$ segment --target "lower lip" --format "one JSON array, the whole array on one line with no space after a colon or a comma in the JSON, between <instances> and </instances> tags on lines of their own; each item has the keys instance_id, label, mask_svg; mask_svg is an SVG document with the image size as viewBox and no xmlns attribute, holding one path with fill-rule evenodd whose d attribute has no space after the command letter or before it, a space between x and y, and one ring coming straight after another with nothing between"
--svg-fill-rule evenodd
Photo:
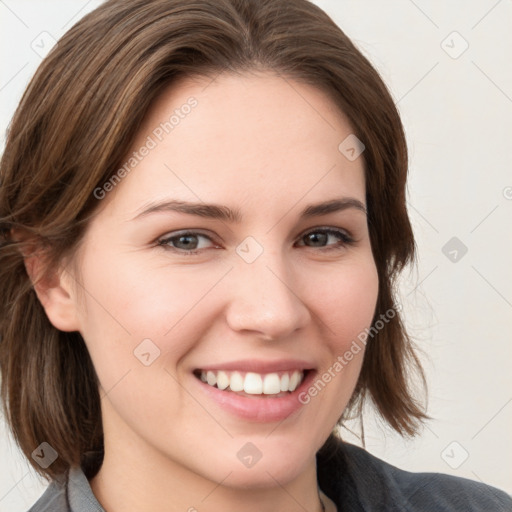
<instances>
[{"instance_id":1,"label":"lower lip","mask_svg":"<svg viewBox=\"0 0 512 512\"><path fill-rule=\"evenodd\" d=\"M254 397L241 396L234 392L221 390L211 386L203 382L196 377L193 377L204 394L211 400L215 402L228 412L240 418L254 422L275 422L282 421L300 409L303 405L299 399L299 395L309 387L316 373L315 371L309 370L303 381L296 390L280 397L274 397L267 395L254 395Z\"/></svg>"}]
</instances>

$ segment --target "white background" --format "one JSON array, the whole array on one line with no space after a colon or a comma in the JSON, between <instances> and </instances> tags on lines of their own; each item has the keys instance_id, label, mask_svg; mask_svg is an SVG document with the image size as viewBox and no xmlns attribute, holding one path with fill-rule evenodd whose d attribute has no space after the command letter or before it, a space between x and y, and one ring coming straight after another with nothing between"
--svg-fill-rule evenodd
<instances>
[{"instance_id":1,"label":"white background","mask_svg":"<svg viewBox=\"0 0 512 512\"><path fill-rule=\"evenodd\" d=\"M392 91L406 128L410 152L409 206L419 250L419 265L402 279L402 299L409 331L422 351L430 387L429 414L434 418L414 440L404 441L370 415L365 422L367 450L402 469L448 473L488 483L512 493L512 436L511 330L512 326L512 67L512 0L435 1L413 0L316 0L317 4L325 10L375 65ZM3 149L6 127L25 86L41 60L39 54L100 2L81 0L0 0L0 135ZM8 436L5 424L0 421L0 511L25 512L43 491L46 483L35 475ZM450 252L455 248L441 249L455 236L467 247L467 254ZM346 439L359 444L357 439L344 432Z\"/></svg>"}]
</instances>

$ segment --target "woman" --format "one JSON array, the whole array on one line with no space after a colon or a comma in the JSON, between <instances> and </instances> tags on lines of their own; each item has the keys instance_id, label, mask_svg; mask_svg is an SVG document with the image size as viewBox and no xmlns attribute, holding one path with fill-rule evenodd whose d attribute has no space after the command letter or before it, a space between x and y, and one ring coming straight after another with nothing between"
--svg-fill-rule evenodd
<instances>
[{"instance_id":1,"label":"woman","mask_svg":"<svg viewBox=\"0 0 512 512\"><path fill-rule=\"evenodd\" d=\"M383 418L399 433L412 436L427 415L410 391L409 374L423 372L402 324L393 289L396 276L414 257L414 240L405 205L407 154L402 125L390 95L375 70L324 12L306 1L110 0L77 23L60 41L38 69L13 119L1 164L0 219L3 237L1 249L0 354L4 407L13 434L34 468L53 482L31 511L326 510L512 510L512 500L502 491L471 481L438 474L414 474L399 470L336 437L335 427L370 398Z\"/></svg>"}]
</instances>

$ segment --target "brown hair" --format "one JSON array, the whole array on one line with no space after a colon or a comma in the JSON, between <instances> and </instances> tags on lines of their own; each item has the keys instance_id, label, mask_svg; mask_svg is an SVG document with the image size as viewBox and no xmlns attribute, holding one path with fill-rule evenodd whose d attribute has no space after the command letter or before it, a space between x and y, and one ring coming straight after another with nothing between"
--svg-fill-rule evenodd
<instances>
[{"instance_id":1,"label":"brown hair","mask_svg":"<svg viewBox=\"0 0 512 512\"><path fill-rule=\"evenodd\" d=\"M0 167L0 361L2 399L9 425L24 454L41 475L55 479L71 465L81 465L90 478L102 464L103 442L98 381L81 333L59 331L49 322L25 268L23 257L32 250L40 250L46 264L40 277L49 279L66 257L73 257L89 220L100 205L92 191L109 180L120 165L146 113L159 92L179 78L194 75L212 77L221 72L273 71L323 90L346 115L357 137L363 141L369 232L380 283L374 322L393 308L396 313L368 342L358 383L342 419L351 411L361 414L364 398L371 398L383 418L399 433L413 435L426 415L410 391L410 372L417 372L425 385L423 372L394 301L396 276L415 257L415 244L406 208L405 191L408 160L403 128L393 100L375 69L326 13L306 0L110 0L83 18L64 35L41 64L23 96L12 121ZM45 470L32 460L31 453L41 442L47 442L58 452L58 458ZM15 231L25 233L23 241L12 236Z\"/></svg>"}]
</instances>

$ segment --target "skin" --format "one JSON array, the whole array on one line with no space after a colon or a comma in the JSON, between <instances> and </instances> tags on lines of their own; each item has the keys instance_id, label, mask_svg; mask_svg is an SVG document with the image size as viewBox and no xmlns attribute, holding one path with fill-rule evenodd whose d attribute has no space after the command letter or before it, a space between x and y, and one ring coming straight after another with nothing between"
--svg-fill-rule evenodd
<instances>
[{"instance_id":1,"label":"skin","mask_svg":"<svg viewBox=\"0 0 512 512\"><path fill-rule=\"evenodd\" d=\"M365 212L352 208L301 221L298 214L306 205L340 197L352 197L365 204L364 158L349 161L337 147L354 130L326 94L313 87L269 73L236 75L224 74L213 80L187 78L165 90L152 106L128 155L142 146L150 133L193 95L199 104L103 199L72 264L50 282L35 289L52 323L61 330L81 332L99 377L106 458L97 476L90 481L94 493L107 512L154 511L276 511L321 510L317 489L315 455L337 423L353 391L362 365L363 349L312 401L280 423L244 421L202 395L192 371L206 364L237 360L298 358L312 361L320 374L331 366L363 329L370 326L378 295L378 277L372 254ZM244 218L240 224L166 211L132 220L147 203L166 198L217 203L238 209ZM197 237L200 253L188 256L155 243L185 228L198 230L212 239ZM303 235L325 226L349 232L356 242L343 246L335 235L316 246ZM161 354L147 367L132 353L143 339L150 338ZM264 250L253 263L247 263L235 250L250 235ZM235 455L248 441L257 446L263 457L249 469Z\"/></svg>"}]
</instances>

